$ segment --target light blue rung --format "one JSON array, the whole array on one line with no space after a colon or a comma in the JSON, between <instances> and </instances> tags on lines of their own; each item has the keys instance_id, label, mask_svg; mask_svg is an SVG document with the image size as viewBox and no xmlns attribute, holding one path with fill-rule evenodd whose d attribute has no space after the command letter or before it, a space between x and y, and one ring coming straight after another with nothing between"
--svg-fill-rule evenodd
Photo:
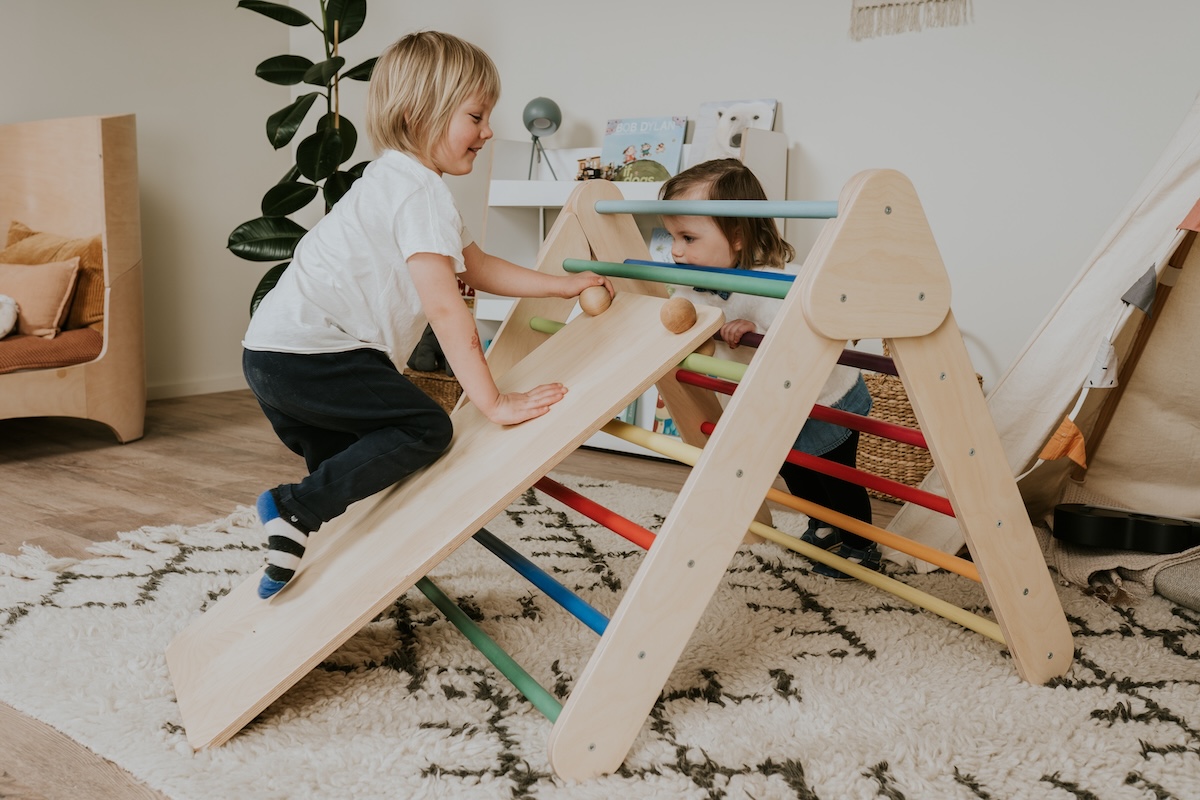
<instances>
[{"instance_id":1,"label":"light blue rung","mask_svg":"<svg viewBox=\"0 0 1200 800\"><path fill-rule=\"evenodd\" d=\"M736 200L732 201L706 200L600 200L595 203L595 212L603 214L627 213L632 214L654 214L672 216L690 216L812 219L828 219L837 217L837 201L788 201Z\"/></svg>"}]
</instances>

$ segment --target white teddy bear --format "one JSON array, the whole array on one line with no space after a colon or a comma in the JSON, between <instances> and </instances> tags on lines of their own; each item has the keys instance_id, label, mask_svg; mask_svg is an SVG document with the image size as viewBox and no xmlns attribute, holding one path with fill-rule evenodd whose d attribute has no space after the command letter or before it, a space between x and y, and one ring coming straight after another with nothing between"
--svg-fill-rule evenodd
<instances>
[{"instance_id":1,"label":"white teddy bear","mask_svg":"<svg viewBox=\"0 0 1200 800\"><path fill-rule=\"evenodd\" d=\"M18 316L18 305L14 298L6 295L0 295L0 339L8 335L16 327Z\"/></svg>"},{"instance_id":2,"label":"white teddy bear","mask_svg":"<svg viewBox=\"0 0 1200 800\"><path fill-rule=\"evenodd\" d=\"M716 111L716 127L706 152L706 158L739 158L743 131L749 128L772 129L773 115L770 104L759 101L753 101L734 104Z\"/></svg>"}]
</instances>

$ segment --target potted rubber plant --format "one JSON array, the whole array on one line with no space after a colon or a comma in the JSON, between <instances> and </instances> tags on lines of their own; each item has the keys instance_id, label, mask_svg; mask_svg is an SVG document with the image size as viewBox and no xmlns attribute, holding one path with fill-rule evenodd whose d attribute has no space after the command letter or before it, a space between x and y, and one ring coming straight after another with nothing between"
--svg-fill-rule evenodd
<instances>
[{"instance_id":1,"label":"potted rubber plant","mask_svg":"<svg viewBox=\"0 0 1200 800\"><path fill-rule=\"evenodd\" d=\"M227 248L239 257L257 263L278 262L264 273L250 301L251 315L263 297L277 282L307 228L290 218L320 196L326 213L362 174L368 162L345 166L352 157L359 137L353 124L339 113L339 81L344 80L368 81L376 61L374 57L348 69L338 47L362 29L367 11L367 0L319 0L320 20L316 20L294 7L264 0L240 0L236 5L292 27L312 26L322 35L325 58L316 62L303 56L288 54L270 57L255 67L257 76L271 83L286 86L305 84L314 87L268 117L266 124L267 141L277 150L291 144L309 119L314 106L323 111L314 120L312 130L295 145L295 163L261 198L261 215L237 226L229 235Z\"/></svg>"}]
</instances>

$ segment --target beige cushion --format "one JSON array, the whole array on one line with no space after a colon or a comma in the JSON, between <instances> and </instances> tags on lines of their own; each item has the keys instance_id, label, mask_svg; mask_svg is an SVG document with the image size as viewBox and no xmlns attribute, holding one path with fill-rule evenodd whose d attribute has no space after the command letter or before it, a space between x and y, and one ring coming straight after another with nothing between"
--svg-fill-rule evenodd
<instances>
[{"instance_id":1,"label":"beige cushion","mask_svg":"<svg viewBox=\"0 0 1200 800\"><path fill-rule=\"evenodd\" d=\"M37 265L12 264L0 263L0 292L15 299L18 305L17 334L51 338L58 334L64 323L76 285L80 259L75 257L68 260Z\"/></svg>"},{"instance_id":2,"label":"beige cushion","mask_svg":"<svg viewBox=\"0 0 1200 800\"><path fill-rule=\"evenodd\" d=\"M15 220L10 223L6 248L0 252L0 263L29 265L65 261L77 256L79 260L78 286L63 329L73 329L88 326L99 329L102 325L104 306L104 268L101 235L74 239L52 233L34 231L21 222Z\"/></svg>"}]
</instances>

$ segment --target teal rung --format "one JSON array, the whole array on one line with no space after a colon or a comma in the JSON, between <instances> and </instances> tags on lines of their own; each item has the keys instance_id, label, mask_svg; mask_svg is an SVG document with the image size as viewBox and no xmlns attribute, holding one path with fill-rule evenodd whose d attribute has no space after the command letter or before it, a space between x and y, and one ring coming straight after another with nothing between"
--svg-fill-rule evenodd
<instances>
[{"instance_id":1,"label":"teal rung","mask_svg":"<svg viewBox=\"0 0 1200 800\"><path fill-rule=\"evenodd\" d=\"M744 274L724 274L720 272L699 271L665 265L653 265L642 263L622 263L584 260L580 259L563 259L564 271L575 273L593 271L604 276L659 282L713 290L734 292L779 299L785 298L792 283Z\"/></svg>"},{"instance_id":2,"label":"teal rung","mask_svg":"<svg viewBox=\"0 0 1200 800\"><path fill-rule=\"evenodd\" d=\"M744 200L600 200L595 203L595 212L603 214L627 213L632 214L654 214L670 216L697 216L763 218L828 219L837 217L838 210L836 201L790 201Z\"/></svg>"},{"instance_id":3,"label":"teal rung","mask_svg":"<svg viewBox=\"0 0 1200 800\"><path fill-rule=\"evenodd\" d=\"M477 625L427 577L423 577L414 584L447 618L517 689L532 705L552 722L556 721L563 707L558 699L538 683L506 652Z\"/></svg>"}]
</instances>

